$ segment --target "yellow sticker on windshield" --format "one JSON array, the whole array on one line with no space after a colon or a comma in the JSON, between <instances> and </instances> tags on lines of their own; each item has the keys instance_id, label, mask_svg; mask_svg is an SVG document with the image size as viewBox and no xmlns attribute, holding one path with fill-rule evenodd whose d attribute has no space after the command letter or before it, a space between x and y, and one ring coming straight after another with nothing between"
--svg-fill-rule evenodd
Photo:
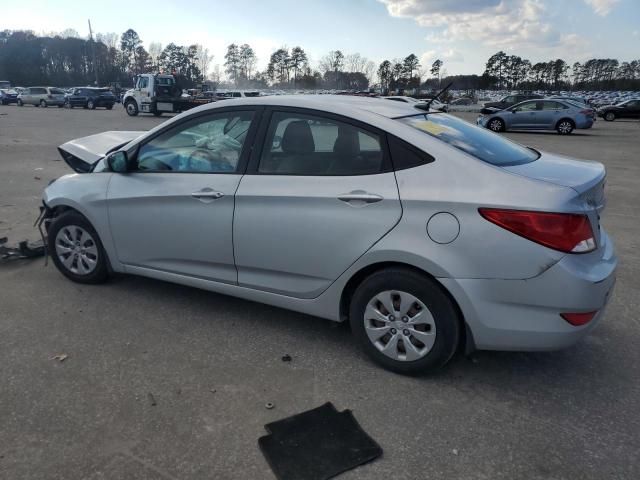
<instances>
[{"instance_id":1,"label":"yellow sticker on windshield","mask_svg":"<svg viewBox=\"0 0 640 480\"><path fill-rule=\"evenodd\" d=\"M414 127L424 131L432 135L439 135L446 131L446 127L436 123L428 120L418 121L413 123Z\"/></svg>"}]
</instances>

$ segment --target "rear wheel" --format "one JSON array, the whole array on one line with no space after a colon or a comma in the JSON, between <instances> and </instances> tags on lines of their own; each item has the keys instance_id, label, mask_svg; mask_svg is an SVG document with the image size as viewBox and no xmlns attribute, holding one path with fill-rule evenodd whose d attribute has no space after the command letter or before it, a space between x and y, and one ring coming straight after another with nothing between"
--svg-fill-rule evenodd
<instances>
[{"instance_id":1,"label":"rear wheel","mask_svg":"<svg viewBox=\"0 0 640 480\"><path fill-rule=\"evenodd\" d=\"M125 103L125 107L126 111L129 116L137 116L138 114L138 108L137 104L135 100L127 100Z\"/></svg>"},{"instance_id":2,"label":"rear wheel","mask_svg":"<svg viewBox=\"0 0 640 480\"><path fill-rule=\"evenodd\" d=\"M21 107L25 105L24 104L22 100L20 99L18 99L17 104L17 105Z\"/></svg>"},{"instance_id":3,"label":"rear wheel","mask_svg":"<svg viewBox=\"0 0 640 480\"><path fill-rule=\"evenodd\" d=\"M575 127L574 123L570 120L568 119L564 119L559 121L556 127L557 132L562 135L566 135L571 134Z\"/></svg>"},{"instance_id":4,"label":"rear wheel","mask_svg":"<svg viewBox=\"0 0 640 480\"><path fill-rule=\"evenodd\" d=\"M162 116L163 112L157 111L157 110L153 112L153 115L157 117L158 117Z\"/></svg>"},{"instance_id":5,"label":"rear wheel","mask_svg":"<svg viewBox=\"0 0 640 480\"><path fill-rule=\"evenodd\" d=\"M108 104L110 105L106 105L106 109L108 110L112 110L113 106L113 104Z\"/></svg>"},{"instance_id":6,"label":"rear wheel","mask_svg":"<svg viewBox=\"0 0 640 480\"><path fill-rule=\"evenodd\" d=\"M614 112L607 112L604 116L605 121L609 121L610 122L615 120L616 118L616 116Z\"/></svg>"},{"instance_id":7,"label":"rear wheel","mask_svg":"<svg viewBox=\"0 0 640 480\"><path fill-rule=\"evenodd\" d=\"M93 110L97 107L96 106L93 100L88 100L87 104L87 108Z\"/></svg>"},{"instance_id":8,"label":"rear wheel","mask_svg":"<svg viewBox=\"0 0 640 480\"><path fill-rule=\"evenodd\" d=\"M43 100L45 99L41 100L39 104L41 106L39 107L46 108L47 106L47 104L45 100Z\"/></svg>"},{"instance_id":9,"label":"rear wheel","mask_svg":"<svg viewBox=\"0 0 640 480\"><path fill-rule=\"evenodd\" d=\"M48 231L48 249L54 263L61 273L75 282L92 284L104 282L108 276L107 262L106 255L96 231L84 217L75 211L68 211L53 220Z\"/></svg>"},{"instance_id":10,"label":"rear wheel","mask_svg":"<svg viewBox=\"0 0 640 480\"><path fill-rule=\"evenodd\" d=\"M460 321L454 304L438 284L430 278L408 269L400 268L390 268L374 273L364 280L356 290L350 303L350 322L353 333L366 353L377 363L390 370L400 373L424 373L438 369L447 363L456 351L460 336Z\"/></svg>"},{"instance_id":11,"label":"rear wheel","mask_svg":"<svg viewBox=\"0 0 640 480\"><path fill-rule=\"evenodd\" d=\"M493 131L496 132L501 132L505 130L505 126L504 121L499 118L493 118L495 119L491 119L488 123L488 128Z\"/></svg>"}]
</instances>

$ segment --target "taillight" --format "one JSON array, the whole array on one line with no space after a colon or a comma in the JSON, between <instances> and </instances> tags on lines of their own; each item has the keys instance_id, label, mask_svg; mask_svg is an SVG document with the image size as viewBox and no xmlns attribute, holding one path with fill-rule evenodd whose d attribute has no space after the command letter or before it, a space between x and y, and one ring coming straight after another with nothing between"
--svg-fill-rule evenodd
<instances>
[{"instance_id":1,"label":"taillight","mask_svg":"<svg viewBox=\"0 0 640 480\"><path fill-rule=\"evenodd\" d=\"M588 323L593 319L597 312L596 310L591 312L577 313L561 313L560 316L569 323L574 326L580 326L584 325Z\"/></svg>"},{"instance_id":2,"label":"taillight","mask_svg":"<svg viewBox=\"0 0 640 480\"><path fill-rule=\"evenodd\" d=\"M595 241L589 218L583 214L556 213L515 210L480 208L479 213L487 220L503 228L527 239L553 249L567 253L587 253L595 249Z\"/></svg>"}]
</instances>

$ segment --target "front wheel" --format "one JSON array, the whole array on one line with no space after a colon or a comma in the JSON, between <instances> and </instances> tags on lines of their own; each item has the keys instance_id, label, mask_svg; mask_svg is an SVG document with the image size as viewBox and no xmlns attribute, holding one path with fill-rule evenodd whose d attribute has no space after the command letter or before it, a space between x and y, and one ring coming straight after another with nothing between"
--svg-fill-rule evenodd
<instances>
[{"instance_id":1,"label":"front wheel","mask_svg":"<svg viewBox=\"0 0 640 480\"><path fill-rule=\"evenodd\" d=\"M126 111L129 116L137 116L138 114L138 108L137 104L135 100L130 100L126 101L125 106Z\"/></svg>"},{"instance_id":2,"label":"front wheel","mask_svg":"<svg viewBox=\"0 0 640 480\"><path fill-rule=\"evenodd\" d=\"M460 321L455 306L439 284L430 278L412 270L401 268L390 268L374 273L364 280L356 290L351 301L349 314L351 327L354 335L366 353L377 363L390 370L404 374L424 373L438 369L447 363L456 351L460 337Z\"/></svg>"},{"instance_id":3,"label":"front wheel","mask_svg":"<svg viewBox=\"0 0 640 480\"><path fill-rule=\"evenodd\" d=\"M557 124L556 128L557 132L561 135L567 135L571 134L574 128L574 124L571 120L565 119L566 120L562 120Z\"/></svg>"},{"instance_id":4,"label":"front wheel","mask_svg":"<svg viewBox=\"0 0 640 480\"><path fill-rule=\"evenodd\" d=\"M41 108L46 108L47 106L47 104L45 100L41 100L39 104Z\"/></svg>"},{"instance_id":5,"label":"front wheel","mask_svg":"<svg viewBox=\"0 0 640 480\"><path fill-rule=\"evenodd\" d=\"M153 112L153 115L157 117L158 117L162 116L163 112L157 111L157 110Z\"/></svg>"},{"instance_id":6,"label":"front wheel","mask_svg":"<svg viewBox=\"0 0 640 480\"><path fill-rule=\"evenodd\" d=\"M106 105L106 109L108 110L112 110L113 106L113 104L108 104L110 105Z\"/></svg>"},{"instance_id":7,"label":"front wheel","mask_svg":"<svg viewBox=\"0 0 640 480\"><path fill-rule=\"evenodd\" d=\"M92 284L104 282L108 276L107 259L100 240L95 230L85 217L74 211L67 211L52 221L48 231L48 249L54 263L60 272L74 282Z\"/></svg>"},{"instance_id":8,"label":"front wheel","mask_svg":"<svg viewBox=\"0 0 640 480\"><path fill-rule=\"evenodd\" d=\"M18 99L17 104L18 106L23 107L24 105L23 101L20 99Z\"/></svg>"},{"instance_id":9,"label":"front wheel","mask_svg":"<svg viewBox=\"0 0 640 480\"><path fill-rule=\"evenodd\" d=\"M87 108L93 110L97 107L96 106L93 100L88 100L87 104Z\"/></svg>"},{"instance_id":10,"label":"front wheel","mask_svg":"<svg viewBox=\"0 0 640 480\"><path fill-rule=\"evenodd\" d=\"M489 129L495 132L501 132L505 130L505 126L504 121L498 118L494 118L489 121L488 126Z\"/></svg>"},{"instance_id":11,"label":"front wheel","mask_svg":"<svg viewBox=\"0 0 640 480\"><path fill-rule=\"evenodd\" d=\"M604 116L605 121L609 121L610 122L615 120L616 118L616 116L614 112L607 112Z\"/></svg>"}]
</instances>

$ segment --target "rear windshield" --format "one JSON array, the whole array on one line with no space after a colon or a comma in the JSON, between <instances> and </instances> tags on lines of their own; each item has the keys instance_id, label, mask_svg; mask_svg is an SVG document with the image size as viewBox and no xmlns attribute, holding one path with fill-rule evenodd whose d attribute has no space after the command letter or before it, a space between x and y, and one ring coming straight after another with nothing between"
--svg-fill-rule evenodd
<instances>
[{"instance_id":1,"label":"rear windshield","mask_svg":"<svg viewBox=\"0 0 640 480\"><path fill-rule=\"evenodd\" d=\"M245 97L259 97L259 92L245 92Z\"/></svg>"},{"instance_id":2,"label":"rear windshield","mask_svg":"<svg viewBox=\"0 0 640 480\"><path fill-rule=\"evenodd\" d=\"M174 83L174 79L171 77L156 77L156 81L157 85L173 85Z\"/></svg>"},{"instance_id":3,"label":"rear windshield","mask_svg":"<svg viewBox=\"0 0 640 480\"><path fill-rule=\"evenodd\" d=\"M539 154L534 151L507 139L500 135L478 127L450 115L435 113L399 118L397 120L440 140L458 149L483 161L498 166L506 166L519 165L532 162L539 158Z\"/></svg>"}]
</instances>

